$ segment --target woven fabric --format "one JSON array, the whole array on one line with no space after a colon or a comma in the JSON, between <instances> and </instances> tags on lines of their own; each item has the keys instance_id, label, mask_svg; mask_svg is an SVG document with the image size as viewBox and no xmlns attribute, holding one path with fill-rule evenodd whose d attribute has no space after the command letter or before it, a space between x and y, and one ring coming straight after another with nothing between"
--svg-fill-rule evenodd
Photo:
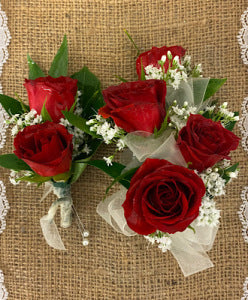
<instances>
[{"instance_id":1,"label":"woven fabric","mask_svg":"<svg viewBox=\"0 0 248 300\"><path fill-rule=\"evenodd\" d=\"M241 234L241 226L237 213L241 203L240 194L243 186L248 184L246 175L248 171L247 156L240 147L233 155L233 162L240 161L241 171L238 180L234 181L228 186L226 196L217 199L222 214L221 225L213 248L209 255L216 267L192 276L184 278L175 260L169 252L164 254L156 247L148 246L146 240L141 237L128 238L113 231L96 213L96 205L103 199L105 190L110 181L104 174L94 168L88 167L81 178L73 187L73 199L77 209L91 235L89 247L82 247L80 235L74 223L71 228L60 231L68 251L59 252L50 248L44 241L38 221L47 211L53 198L52 196L40 204L42 189L31 185L12 186L8 181L8 171L1 169L1 178L7 186L7 197L11 207L7 217L7 228L0 237L0 269L4 270L6 287L9 292L9 300L26 299L86 300L117 299L146 299L193 300L240 299L242 295L242 285L248 273L247 263L248 251ZM70 63L69 70L70 74L85 64L101 79L104 87L118 82L113 75L119 75L129 80L135 80L135 51L123 32L123 27L128 30L138 45L147 50L153 46L172 45L180 44L185 47L195 63L202 62L205 75L213 77L227 77L228 81L218 94L221 101L228 101L232 109L239 110L243 99L247 94L247 71L240 58L240 50L236 37L241 26L240 17L247 5L247 0L179 0L108 0L1 0L3 8L9 19L8 23L12 38L9 48L9 59L3 70L2 79L3 90L11 97L16 92L26 100L26 95L22 83L28 72L26 57L27 52L46 72L54 55L62 40L64 33L68 34ZM102 147L97 157L107 156L110 152L110 148ZM13 149L10 137L6 146L0 153L7 153Z\"/></svg>"}]
</instances>

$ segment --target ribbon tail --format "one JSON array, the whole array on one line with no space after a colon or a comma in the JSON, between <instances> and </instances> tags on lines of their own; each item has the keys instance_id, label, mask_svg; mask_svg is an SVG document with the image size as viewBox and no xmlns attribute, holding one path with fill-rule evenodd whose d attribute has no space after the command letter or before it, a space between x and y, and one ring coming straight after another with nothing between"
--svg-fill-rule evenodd
<instances>
[{"instance_id":1,"label":"ribbon tail","mask_svg":"<svg viewBox=\"0 0 248 300\"><path fill-rule=\"evenodd\" d=\"M43 234L44 237L48 245L58 250L66 250L60 235L57 227L53 219L51 220L47 214L40 219L40 223Z\"/></svg>"},{"instance_id":2,"label":"ribbon tail","mask_svg":"<svg viewBox=\"0 0 248 300\"><path fill-rule=\"evenodd\" d=\"M197 240L193 241L186 238L183 233L178 233L171 235L172 245L171 252L177 261L185 277L196 273L212 267L214 266L212 262L208 256L206 252L206 245L200 244Z\"/></svg>"}]
</instances>

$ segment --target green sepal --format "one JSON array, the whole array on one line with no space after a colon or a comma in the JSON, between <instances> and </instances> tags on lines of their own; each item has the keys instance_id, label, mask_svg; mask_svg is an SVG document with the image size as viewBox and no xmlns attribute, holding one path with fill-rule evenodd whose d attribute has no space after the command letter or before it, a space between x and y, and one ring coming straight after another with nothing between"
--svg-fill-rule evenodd
<instances>
[{"instance_id":1,"label":"green sepal","mask_svg":"<svg viewBox=\"0 0 248 300\"><path fill-rule=\"evenodd\" d=\"M62 76L67 76L68 68L68 51L67 38L65 34L64 37L64 38L62 43L56 55L55 56L48 74L54 78L56 78Z\"/></svg>"},{"instance_id":2,"label":"green sepal","mask_svg":"<svg viewBox=\"0 0 248 300\"><path fill-rule=\"evenodd\" d=\"M25 176L17 178L17 180L21 181L25 181L33 183L38 183L39 185L52 179L50 178L52 177L44 177L39 175L35 173L36 174L33 174L29 176Z\"/></svg>"},{"instance_id":3,"label":"green sepal","mask_svg":"<svg viewBox=\"0 0 248 300\"><path fill-rule=\"evenodd\" d=\"M203 102L204 101L208 99L216 93L226 81L227 79L228 78L219 79L215 79L211 78L209 81L208 85L205 92L204 98Z\"/></svg>"},{"instance_id":4,"label":"green sepal","mask_svg":"<svg viewBox=\"0 0 248 300\"><path fill-rule=\"evenodd\" d=\"M69 171L64 173L58 174L52 177L52 178L55 182L59 182L62 181L67 182L68 180L71 176L71 171Z\"/></svg>"},{"instance_id":5,"label":"green sepal","mask_svg":"<svg viewBox=\"0 0 248 300\"><path fill-rule=\"evenodd\" d=\"M5 168L17 171L21 171L23 170L28 171L32 171L32 170L23 160L18 158L16 155L12 153L13 154L6 154L0 155L0 166Z\"/></svg>"},{"instance_id":6,"label":"green sepal","mask_svg":"<svg viewBox=\"0 0 248 300\"><path fill-rule=\"evenodd\" d=\"M45 77L45 75L43 71L41 69L32 59L28 53L27 56L29 71L29 79L34 80L37 78L41 77Z\"/></svg>"},{"instance_id":7,"label":"green sepal","mask_svg":"<svg viewBox=\"0 0 248 300\"><path fill-rule=\"evenodd\" d=\"M46 99L43 104L42 111L41 109L41 114L43 121L48 121L52 122L52 119L45 106L46 102Z\"/></svg>"},{"instance_id":8,"label":"green sepal","mask_svg":"<svg viewBox=\"0 0 248 300\"><path fill-rule=\"evenodd\" d=\"M0 95L0 103L5 110L8 114L10 116L17 114L22 114L25 112L23 108L23 104L26 109L28 112L29 110L29 106L21 103L17 100L8 96L1 94Z\"/></svg>"},{"instance_id":9,"label":"green sepal","mask_svg":"<svg viewBox=\"0 0 248 300\"><path fill-rule=\"evenodd\" d=\"M142 58L140 59L141 63L141 80L144 80L142 81L146 80L145 75L144 66L143 68Z\"/></svg>"},{"instance_id":10,"label":"green sepal","mask_svg":"<svg viewBox=\"0 0 248 300\"><path fill-rule=\"evenodd\" d=\"M71 184L72 184L78 180L80 176L83 172L87 166L87 164L82 162L78 162L76 161L72 163L71 172L72 175L68 182Z\"/></svg>"}]
</instances>

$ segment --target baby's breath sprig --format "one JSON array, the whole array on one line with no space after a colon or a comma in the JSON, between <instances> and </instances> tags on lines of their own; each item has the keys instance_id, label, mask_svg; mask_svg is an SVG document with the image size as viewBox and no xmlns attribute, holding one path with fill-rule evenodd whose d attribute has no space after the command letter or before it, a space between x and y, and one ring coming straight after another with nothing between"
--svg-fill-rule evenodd
<instances>
[{"instance_id":1,"label":"baby's breath sprig","mask_svg":"<svg viewBox=\"0 0 248 300\"><path fill-rule=\"evenodd\" d=\"M160 232L162 231L157 230L157 231L153 233L146 236L144 236L151 244L158 243L158 248L160 248L162 252L166 252L166 251L171 249L172 240L171 239L168 233Z\"/></svg>"}]
</instances>

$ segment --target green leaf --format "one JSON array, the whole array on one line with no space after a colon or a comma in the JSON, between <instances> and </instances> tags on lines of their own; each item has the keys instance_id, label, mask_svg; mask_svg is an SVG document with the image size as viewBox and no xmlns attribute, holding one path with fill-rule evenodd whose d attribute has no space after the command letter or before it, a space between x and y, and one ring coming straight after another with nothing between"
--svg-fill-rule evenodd
<instances>
[{"instance_id":1,"label":"green leaf","mask_svg":"<svg viewBox=\"0 0 248 300\"><path fill-rule=\"evenodd\" d=\"M4 155L0 155L0 166L5 167L3 168L11 169L17 171L25 170L32 171L32 170L24 161L20 159L14 154L2 154Z\"/></svg>"},{"instance_id":2,"label":"green leaf","mask_svg":"<svg viewBox=\"0 0 248 300\"><path fill-rule=\"evenodd\" d=\"M86 163L97 168L103 171L107 174L115 179L117 177L121 175L121 173L125 167L125 166L119 163L114 162L113 161L112 166L107 166L106 162L102 160L93 160Z\"/></svg>"},{"instance_id":3,"label":"green leaf","mask_svg":"<svg viewBox=\"0 0 248 300\"><path fill-rule=\"evenodd\" d=\"M26 176L20 177L16 180L23 181L27 181L33 183L37 183L41 184L50 180L51 180L51 177L44 177L39 175L35 173L36 174L33 174L29 176Z\"/></svg>"},{"instance_id":4,"label":"green leaf","mask_svg":"<svg viewBox=\"0 0 248 300\"><path fill-rule=\"evenodd\" d=\"M232 131L233 130L235 125L237 121L230 121L232 122L228 122L225 126L226 129L230 131ZM238 116L239 114L239 112L234 112L234 116Z\"/></svg>"},{"instance_id":5,"label":"green leaf","mask_svg":"<svg viewBox=\"0 0 248 300\"><path fill-rule=\"evenodd\" d=\"M144 66L143 68L142 57L141 60L141 80L144 80L142 81L146 80L145 75Z\"/></svg>"},{"instance_id":6,"label":"green leaf","mask_svg":"<svg viewBox=\"0 0 248 300\"><path fill-rule=\"evenodd\" d=\"M73 161L71 170L72 176L69 181L70 185L71 184L77 181L80 176L87 166L87 164L86 163L78 162L74 162Z\"/></svg>"},{"instance_id":7,"label":"green leaf","mask_svg":"<svg viewBox=\"0 0 248 300\"><path fill-rule=\"evenodd\" d=\"M94 166L101 170L113 178L114 178L114 180L108 188L107 187L106 194L112 186L117 182L118 182L128 189L130 185L130 182L131 178L135 172L136 172L137 168L132 169L122 174L122 172L125 168L125 166L119 163L114 162L113 161L112 166L107 166L106 162L102 160L93 160L95 161L90 161L86 163L92 166Z\"/></svg>"},{"instance_id":8,"label":"green leaf","mask_svg":"<svg viewBox=\"0 0 248 300\"><path fill-rule=\"evenodd\" d=\"M68 121L74 126L80 129L84 132L96 138L102 138L99 136L94 132L90 131L90 126L89 126L86 124L87 120L78 116L73 114L72 112L66 111L62 111L63 114Z\"/></svg>"},{"instance_id":9,"label":"green leaf","mask_svg":"<svg viewBox=\"0 0 248 300\"><path fill-rule=\"evenodd\" d=\"M98 109L103 106L105 105L105 103L103 99L101 91L101 87L99 79L91 72L89 70L85 65L80 71L72 75L71 78L79 80L78 81L78 88L82 94L80 97L79 102L81 106L83 109L83 116L87 119L91 116L97 113Z\"/></svg>"},{"instance_id":10,"label":"green leaf","mask_svg":"<svg viewBox=\"0 0 248 300\"><path fill-rule=\"evenodd\" d=\"M205 94L204 99L204 101L208 99L216 93L226 81L227 80L226 78L220 79L212 79L212 77L209 81Z\"/></svg>"},{"instance_id":11,"label":"green leaf","mask_svg":"<svg viewBox=\"0 0 248 300\"><path fill-rule=\"evenodd\" d=\"M229 175L227 174L230 172L234 172L238 169L239 163L237 163L229 167L224 170L224 175L223 173L222 178L226 180L226 182L227 184L230 180L231 179Z\"/></svg>"},{"instance_id":12,"label":"green leaf","mask_svg":"<svg viewBox=\"0 0 248 300\"><path fill-rule=\"evenodd\" d=\"M132 169L131 169L124 173L123 173L115 178L110 185L106 190L106 194L107 194L114 184L118 182L128 189L130 186L130 182L132 177L135 173L139 167L137 167Z\"/></svg>"},{"instance_id":13,"label":"green leaf","mask_svg":"<svg viewBox=\"0 0 248 300\"><path fill-rule=\"evenodd\" d=\"M45 75L43 71L41 69L32 59L28 53L27 55L29 71L29 79L34 80L37 78L41 77L45 77Z\"/></svg>"},{"instance_id":14,"label":"green leaf","mask_svg":"<svg viewBox=\"0 0 248 300\"><path fill-rule=\"evenodd\" d=\"M87 143L88 147L90 148L90 152L89 154L81 152L75 159L75 163L76 162L84 160L91 158L98 148L102 143L103 141L99 139L91 138Z\"/></svg>"},{"instance_id":15,"label":"green leaf","mask_svg":"<svg viewBox=\"0 0 248 300\"><path fill-rule=\"evenodd\" d=\"M68 66L68 51L67 38L65 34L62 44L53 60L53 61L50 69L48 74L53 77L56 78L62 76L67 76Z\"/></svg>"},{"instance_id":16,"label":"green leaf","mask_svg":"<svg viewBox=\"0 0 248 300\"><path fill-rule=\"evenodd\" d=\"M1 94L0 95L0 103L5 110L9 115L10 116L17 114L23 114L24 112L23 107L22 109L22 104L17 100L8 96ZM23 106L25 106L27 110L29 110L29 106L25 105Z\"/></svg>"},{"instance_id":17,"label":"green leaf","mask_svg":"<svg viewBox=\"0 0 248 300\"><path fill-rule=\"evenodd\" d=\"M46 100L45 100L43 104L43 106L41 112L42 119L45 121L49 121L52 122L52 119L45 106Z\"/></svg>"}]
</instances>

